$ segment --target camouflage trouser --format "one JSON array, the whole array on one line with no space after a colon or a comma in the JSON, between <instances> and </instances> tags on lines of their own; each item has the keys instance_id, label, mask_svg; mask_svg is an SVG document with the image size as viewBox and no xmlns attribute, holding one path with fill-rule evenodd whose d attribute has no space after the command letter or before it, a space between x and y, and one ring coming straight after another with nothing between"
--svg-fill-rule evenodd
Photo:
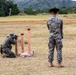
<instances>
[{"instance_id":1,"label":"camouflage trouser","mask_svg":"<svg viewBox=\"0 0 76 75\"><path fill-rule=\"evenodd\" d=\"M10 58L15 58L17 56L8 48L3 48L2 51L3 49L3 53L7 54L7 57Z\"/></svg>"},{"instance_id":2,"label":"camouflage trouser","mask_svg":"<svg viewBox=\"0 0 76 75\"><path fill-rule=\"evenodd\" d=\"M60 39L50 38L49 41L48 45L49 49L49 54L48 59L50 60L47 60L51 63L54 59L54 51L56 45L57 55L57 59L58 63L61 63L62 61L62 39Z\"/></svg>"}]
</instances>

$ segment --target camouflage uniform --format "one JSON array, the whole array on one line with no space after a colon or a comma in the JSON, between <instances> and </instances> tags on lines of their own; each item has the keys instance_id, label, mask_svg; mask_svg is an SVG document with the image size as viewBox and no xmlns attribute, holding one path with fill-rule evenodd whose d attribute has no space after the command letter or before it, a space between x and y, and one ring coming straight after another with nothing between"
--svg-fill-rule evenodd
<instances>
[{"instance_id":1,"label":"camouflage uniform","mask_svg":"<svg viewBox=\"0 0 76 75\"><path fill-rule=\"evenodd\" d=\"M7 54L7 57L14 58L17 56L11 51L12 47L11 44L15 44L16 42L14 38L14 36L8 36L5 40L3 44L2 45L2 49L3 53Z\"/></svg>"},{"instance_id":2,"label":"camouflage uniform","mask_svg":"<svg viewBox=\"0 0 76 75\"><path fill-rule=\"evenodd\" d=\"M55 16L51 17L53 18L48 19L47 24L48 30L49 28L49 34L50 32L49 37L49 41L48 46L49 50L49 54L48 58L50 63L53 61L54 57L54 50L56 45L57 55L57 59L58 63L61 63L62 61L62 49L63 45L62 45L63 31L63 21Z\"/></svg>"}]
</instances>

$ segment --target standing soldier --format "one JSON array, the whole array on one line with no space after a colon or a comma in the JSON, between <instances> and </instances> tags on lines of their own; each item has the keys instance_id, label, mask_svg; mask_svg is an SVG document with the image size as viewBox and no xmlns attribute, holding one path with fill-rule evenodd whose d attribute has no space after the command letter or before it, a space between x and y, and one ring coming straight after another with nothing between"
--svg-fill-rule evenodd
<instances>
[{"instance_id":1,"label":"standing soldier","mask_svg":"<svg viewBox=\"0 0 76 75\"><path fill-rule=\"evenodd\" d=\"M15 40L17 37L17 35L11 34L9 34L2 45L1 46L1 54L3 54L3 57L14 58L17 56L11 51L12 47L11 45L14 44L16 44L16 40Z\"/></svg>"},{"instance_id":2,"label":"standing soldier","mask_svg":"<svg viewBox=\"0 0 76 75\"><path fill-rule=\"evenodd\" d=\"M59 9L55 7L49 10L52 14L53 17L49 18L47 22L47 26L50 34L49 35L49 44L48 42L49 54L48 59L50 60L48 60L50 63L50 67L51 67L55 66L53 65L54 55L54 50L56 45L57 55L58 67L63 67L61 63L62 61L62 50L63 44L62 46L63 32L63 23L62 19L61 19L57 17L56 18L57 13L59 10Z\"/></svg>"}]
</instances>

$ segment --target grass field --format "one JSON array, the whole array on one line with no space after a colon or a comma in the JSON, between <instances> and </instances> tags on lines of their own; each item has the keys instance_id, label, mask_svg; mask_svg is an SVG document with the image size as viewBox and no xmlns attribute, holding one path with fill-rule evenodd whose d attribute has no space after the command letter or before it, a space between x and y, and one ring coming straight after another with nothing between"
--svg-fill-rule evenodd
<instances>
[{"instance_id":1,"label":"grass field","mask_svg":"<svg viewBox=\"0 0 76 75\"><path fill-rule=\"evenodd\" d=\"M21 48L20 39L21 39L20 35L21 33L25 33L25 41L27 41L27 28L31 28L31 40L32 50L35 51L35 55L33 57L25 58L18 57L14 59L4 58L3 59L0 54L0 58L0 75L76 75L76 14L71 14L73 15L57 15L62 18L63 18L64 22L64 33L63 46L64 44L63 51L63 65L66 67L62 68L57 68L57 64L56 51L55 52L55 56L54 63L55 67L53 68L49 68L48 65L49 65L48 61L47 57L48 59L48 45L47 47L48 41L48 32L46 24L46 20L50 17L50 15L46 15L30 16L20 16L4 17L6 18L2 17L0 19L0 44L2 44L6 36L11 32L12 32L18 35L19 36L18 47L19 53L21 52ZM25 47L25 51L29 50L28 49L26 44ZM14 53L15 49L15 48L14 45L12 50Z\"/></svg>"}]
</instances>

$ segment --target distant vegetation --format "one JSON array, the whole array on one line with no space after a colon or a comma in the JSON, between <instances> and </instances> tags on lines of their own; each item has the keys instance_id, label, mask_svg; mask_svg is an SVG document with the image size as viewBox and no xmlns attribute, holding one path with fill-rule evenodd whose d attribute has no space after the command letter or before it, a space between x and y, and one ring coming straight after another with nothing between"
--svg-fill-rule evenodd
<instances>
[{"instance_id":1,"label":"distant vegetation","mask_svg":"<svg viewBox=\"0 0 76 75\"><path fill-rule=\"evenodd\" d=\"M17 15L19 12L19 8L18 10L17 4L15 4L11 1L13 0L0 0L0 16L4 16L13 15Z\"/></svg>"},{"instance_id":2,"label":"distant vegetation","mask_svg":"<svg viewBox=\"0 0 76 75\"><path fill-rule=\"evenodd\" d=\"M45 14L49 13L49 9L45 9L39 10L41 9L34 10L30 8L25 8L24 10L24 14L25 13L29 15L35 15L39 14L43 13L41 14L45 13ZM64 8L60 8L59 14L76 14L76 7L72 7L68 8L62 7Z\"/></svg>"},{"instance_id":3,"label":"distant vegetation","mask_svg":"<svg viewBox=\"0 0 76 75\"><path fill-rule=\"evenodd\" d=\"M40 10L41 9L34 10L30 8L26 8L24 9L24 13L26 13L28 15L35 15L43 13L49 13L49 10L48 9L44 9Z\"/></svg>"},{"instance_id":4,"label":"distant vegetation","mask_svg":"<svg viewBox=\"0 0 76 75\"><path fill-rule=\"evenodd\" d=\"M18 15L19 14L19 10L16 3L15 5L12 0L0 0L0 16L5 16ZM43 9L34 9L30 8L26 8L23 10L25 14L30 15L44 14L49 14L49 8ZM66 7L68 8L63 7L61 8L60 9L59 14L76 14L76 7Z\"/></svg>"},{"instance_id":5,"label":"distant vegetation","mask_svg":"<svg viewBox=\"0 0 76 75\"><path fill-rule=\"evenodd\" d=\"M68 8L63 7L62 9L61 7L59 13L62 14L76 14L76 7L72 7Z\"/></svg>"}]
</instances>

